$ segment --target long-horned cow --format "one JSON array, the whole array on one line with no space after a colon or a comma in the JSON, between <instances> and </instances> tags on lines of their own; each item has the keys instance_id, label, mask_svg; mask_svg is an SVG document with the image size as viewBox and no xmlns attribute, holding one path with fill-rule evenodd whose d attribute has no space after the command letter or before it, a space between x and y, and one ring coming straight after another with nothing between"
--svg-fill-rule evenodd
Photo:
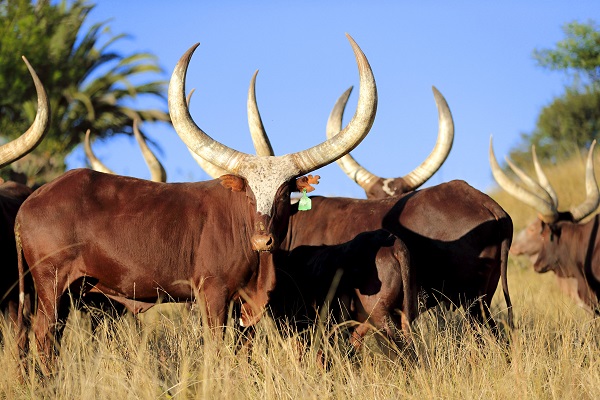
<instances>
[{"instance_id":1,"label":"long-horned cow","mask_svg":"<svg viewBox=\"0 0 600 400\"><path fill-rule=\"evenodd\" d=\"M593 152L596 141L592 142L588 154L586 165L586 199L580 204L565 212L558 212L558 198L555 191L550 184L537 159L534 146L532 150L532 154L538 182L529 176L507 159L508 164L525 185L520 185L512 180L502 171L495 157L490 139L489 159L493 175L499 186L512 196L537 210L539 217L518 235L519 244L518 253L530 256L535 271L541 273L553 271L560 281L569 285L575 282L576 293L579 300L586 309L600 315L600 236L598 232L600 216L596 214L589 222L581 223L581 221L592 214L600 203L600 194L594 173Z\"/></svg>"},{"instance_id":2,"label":"long-horned cow","mask_svg":"<svg viewBox=\"0 0 600 400\"><path fill-rule=\"evenodd\" d=\"M316 311L327 305L324 300L329 300L329 306L334 310L335 321L341 322L349 318L359 323L352 331L351 342L357 348L361 343L361 339L372 327L381 332L388 340L402 346L410 339L410 324L416 318L418 301L415 276L406 247L402 241L383 229L360 233L349 241L335 245L302 245L291 249L286 246L276 253L275 259L277 286L273 292L269 308L274 319L291 323L299 330L304 330L316 316ZM273 156L274 152L263 125L257 105L255 87L258 70L253 76L249 87L247 107L248 121L255 150L258 156ZM217 178L227 172L191 152L195 160L210 177ZM337 270L343 271L341 281L331 298L326 298ZM344 307L335 307L342 302ZM320 228L316 225L309 230Z\"/></svg>"},{"instance_id":3,"label":"long-horned cow","mask_svg":"<svg viewBox=\"0 0 600 400\"><path fill-rule=\"evenodd\" d=\"M489 324L493 331L497 332L496 324L489 311L491 301L500 280L508 310L508 325L512 327L512 309L507 280L507 264L513 229L511 217L490 197L459 180L453 181L417 191L412 191L429 179L445 160L451 148L454 134L453 120L447 102L434 87L434 95L438 109L439 123L438 140L430 156L412 172L401 178L394 179L382 179L368 172L347 155L337 160L355 181L362 182L370 198L366 200L317 196L311 197L313 209L310 213L298 212L295 205L286 239L281 248L289 251L301 246L338 245L349 241L362 232L384 228L398 237L409 249L412 268L416 271L418 287L426 294L425 305L428 309L444 302L467 307L468 312L476 321ZM328 121L328 134L333 137L341 131L343 110L350 92L346 91L337 102ZM272 154L266 133L261 123L253 122L250 126L257 154ZM247 106L250 121L260 121L252 82ZM206 170L205 163L197 160Z\"/></svg>"},{"instance_id":4,"label":"long-horned cow","mask_svg":"<svg viewBox=\"0 0 600 400\"><path fill-rule=\"evenodd\" d=\"M441 301L467 306L470 314L480 321L487 321L495 329L495 323L489 314L490 305L500 278L508 311L508 324L512 327L512 311L506 276L509 250L512 238L512 219L493 199L462 181L456 180L417 191L442 165L451 150L454 136L453 120L447 102L438 90L433 86L434 96L438 107L439 133L434 149L422 163L407 175L397 178L381 178L361 166L349 153L336 161L345 173L362 187L369 199L394 199L393 204L385 215L376 218L382 227L397 235L407 246L411 253L411 260L417 272L417 283L427 296L426 307L433 307ZM341 131L343 114L349 93L342 94L335 105L327 124L327 136L332 137ZM334 240L330 234L325 234L323 240ZM336 205L340 200L322 200ZM371 204L367 201L363 205L368 211ZM481 307L473 306L477 300L481 300ZM316 213L309 218L319 218ZM297 242L305 239L295 238Z\"/></svg>"},{"instance_id":5,"label":"long-horned cow","mask_svg":"<svg viewBox=\"0 0 600 400\"><path fill-rule=\"evenodd\" d=\"M0 310L3 312L7 311L11 320L16 321L19 291L17 287L18 279L17 256L14 232L14 225L17 212L22 203L32 192L31 188L23 184L11 181L0 183L0 251L3 257L2 266L2 278L0 282ZM41 141L48 131L50 120L50 106L46 92L39 78L27 59L22 57L33 79L37 94L37 111L35 119L29 129L17 139L0 146L0 168L6 166L24 156L34 149Z\"/></svg>"},{"instance_id":6,"label":"long-horned cow","mask_svg":"<svg viewBox=\"0 0 600 400\"><path fill-rule=\"evenodd\" d=\"M355 147L367 134L375 117L377 98L375 82L368 61L354 40L348 36L357 61L360 79L360 94L356 113L352 121L340 136L303 151L276 157L258 157L231 149L208 136L193 121L186 106L185 93L185 77L190 59L197 45L188 50L177 63L170 82L168 96L170 116L175 130L191 150L229 173L216 180L193 183L158 183L83 169L71 171L36 191L21 207L16 224L17 240L34 280L38 297L37 314L33 325L38 347L46 359L51 355L53 335L57 334L57 322L65 313L60 300L69 288L81 288L82 292L100 292L134 312L141 312L154 305L159 298L169 301L190 301L199 293L210 326L224 326L229 302L236 299L241 303L243 325L252 325L260 316L259 311L268 301L268 294L275 286L275 276L271 252L277 248L286 231L291 210L289 197L292 190L310 189L310 178L298 177L332 162Z\"/></svg>"}]
</instances>

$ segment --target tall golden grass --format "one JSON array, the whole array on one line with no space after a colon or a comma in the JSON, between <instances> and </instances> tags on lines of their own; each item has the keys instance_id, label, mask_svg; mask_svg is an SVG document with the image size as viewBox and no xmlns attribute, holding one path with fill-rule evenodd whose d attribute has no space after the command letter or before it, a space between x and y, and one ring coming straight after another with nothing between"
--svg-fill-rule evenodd
<instances>
[{"instance_id":1,"label":"tall golden grass","mask_svg":"<svg viewBox=\"0 0 600 400\"><path fill-rule=\"evenodd\" d=\"M414 324L414 356L389 356L371 337L358 352L351 352L342 333L344 326L328 331L316 329L312 336L313 347L306 347L306 340L292 331L283 336L268 317L258 324L251 348L239 346L239 337L232 328L221 338L202 327L200 313L179 305L159 305L137 319L127 316L118 321L104 321L93 336L87 314L71 312L53 376L42 377L31 369L37 358L34 345L25 362L30 369L22 381L13 331L7 322L0 323L3 340L0 355L0 397L10 399L168 399L172 398L231 399L479 399L600 399L600 319L580 309L559 291L551 274L535 274L525 260L511 260L509 267L509 285L514 306L516 327L512 333L505 329L510 345L497 341L486 328L475 329L465 320L463 311L444 308L423 313ZM578 172L565 172L566 181L559 180L550 167L548 174L564 202L581 200L583 179ZM515 226L523 226L534 213L498 193L493 196L511 213L515 213ZM498 321L506 320L506 311L502 296L496 295L492 311Z\"/></svg>"}]
</instances>

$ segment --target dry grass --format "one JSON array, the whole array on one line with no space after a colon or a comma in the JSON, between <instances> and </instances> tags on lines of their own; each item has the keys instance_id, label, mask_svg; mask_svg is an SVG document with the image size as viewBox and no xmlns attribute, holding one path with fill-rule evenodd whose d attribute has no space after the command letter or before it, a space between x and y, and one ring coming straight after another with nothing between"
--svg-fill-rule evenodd
<instances>
[{"instance_id":1,"label":"dry grass","mask_svg":"<svg viewBox=\"0 0 600 400\"><path fill-rule=\"evenodd\" d=\"M315 333L314 341L319 341L326 354L328 368L322 368L315 349L300 353L298 336L281 336L268 318L260 322L252 350L238 347L231 328L223 340L205 331L197 314L179 306L162 305L141 316L139 323L129 316L118 322L102 325L96 335L92 336L88 318L79 312L72 313L66 328L54 376L43 379L37 374L29 373L25 381L20 383L13 334L5 323L0 327L4 336L4 348L0 355L0 397L16 399L44 398L59 399L88 398L102 399L199 398L246 399L308 399L345 398L468 399L559 398L600 399L600 320L577 308L557 291L550 275L541 276L514 263L510 269L510 285L515 306L517 327L512 334L510 347L499 344L484 328L479 341L460 311L440 310L423 314L414 325L417 361L402 357L388 358L372 340L357 354L352 354L340 333L333 333L331 339ZM503 306L499 300L494 308L499 319L505 317ZM35 353L27 358L29 365L36 359Z\"/></svg>"},{"instance_id":2,"label":"dry grass","mask_svg":"<svg viewBox=\"0 0 600 400\"><path fill-rule=\"evenodd\" d=\"M414 324L415 360L409 357L387 357L371 339L357 354L350 352L340 329L326 337L319 330L311 338L325 352L327 368L322 368L315 345L307 351L299 351L307 343L294 334L282 336L267 317L259 323L252 349L240 348L234 330L228 329L224 339L203 329L200 315L181 306L159 305L136 320L129 316L112 323L104 323L96 334L92 336L88 316L73 311L67 325L54 375L45 379L31 372L21 382L13 332L6 323L0 323L3 345L0 355L0 398L19 399L74 399L83 398L106 399L198 398L207 399L397 399L599 399L600 392L600 320L576 307L572 301L560 293L551 274L540 275L533 272L526 260L510 260L509 281L517 328L510 334L510 346L498 343L486 329L476 332L465 321L462 311L439 310L422 314ZM564 206L583 198L583 173L566 173L566 183L557 179L551 168L547 172L558 191ZM499 194L494 196L513 216L517 227L523 226L533 213ZM496 295L493 312L499 321L506 317L502 296ZM31 352L26 361L30 367L37 356Z\"/></svg>"}]
</instances>

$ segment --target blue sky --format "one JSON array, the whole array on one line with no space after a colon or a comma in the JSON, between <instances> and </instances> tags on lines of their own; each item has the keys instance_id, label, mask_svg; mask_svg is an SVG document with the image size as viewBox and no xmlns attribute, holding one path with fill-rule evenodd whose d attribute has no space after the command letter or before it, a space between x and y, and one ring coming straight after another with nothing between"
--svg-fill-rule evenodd
<instances>
[{"instance_id":1,"label":"blue sky","mask_svg":"<svg viewBox=\"0 0 600 400\"><path fill-rule=\"evenodd\" d=\"M494 186L487 158L489 136L493 134L497 158L503 158L520 140L520 133L532 131L540 109L561 93L568 80L564 73L537 68L531 55L534 48L551 48L564 37L561 27L572 20L600 22L600 4L597 0L557 1L301 1L212 1L100 0L88 18L90 23L109 19L112 34L128 33L132 38L117 42L111 49L126 54L145 50L157 56L168 80L178 59L193 43L200 42L188 70L187 89L196 88L190 111L197 124L212 137L237 150L253 153L247 122L246 105L248 85L255 70L259 69L256 90L261 115L275 152L279 155L305 149L325 140L326 121L334 102L350 86L355 85L343 122L348 123L357 104L358 72L345 32L353 36L369 60L377 82L379 97L377 117L369 135L351 154L372 172L384 177L403 176L420 163L433 148L437 134L437 113L430 86L435 85L446 98L453 114L456 129L453 149L444 166L425 186L461 178L484 192ZM161 146L158 156L166 169L169 181L207 180L208 176L199 169L172 128L166 124L143 124L143 131ZM117 138L94 142L95 153L112 169L120 174L146 178L150 177L132 137ZM333 164L316 172L323 178L315 194L364 197L364 192ZM68 159L69 168L85 166L83 151L77 150ZM139 107L151 105L142 98Z\"/></svg>"}]
</instances>

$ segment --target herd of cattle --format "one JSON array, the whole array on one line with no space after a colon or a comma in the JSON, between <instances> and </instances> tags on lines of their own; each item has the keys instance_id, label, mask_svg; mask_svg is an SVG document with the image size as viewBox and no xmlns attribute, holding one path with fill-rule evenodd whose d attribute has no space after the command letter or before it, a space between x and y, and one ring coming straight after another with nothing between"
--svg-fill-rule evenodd
<instances>
[{"instance_id":1,"label":"herd of cattle","mask_svg":"<svg viewBox=\"0 0 600 400\"><path fill-rule=\"evenodd\" d=\"M507 262L513 236L512 219L491 197L458 180L418 190L441 166L452 148L455 127L447 102L434 87L433 91L440 121L436 147L423 163L404 177L384 179L366 170L348 154L368 133L376 115L377 89L369 63L358 45L348 36L358 64L360 86L357 110L348 125L342 128L342 116L351 90L346 91L335 104L327 125L327 140L311 148L276 157L262 124L254 92L256 73L252 78L248 99L249 124L257 155L243 153L221 144L202 131L191 118L185 93L185 75L196 45L189 49L176 64L168 89L168 104L173 127L201 166L215 179L196 183L166 183L165 171L151 153L145 157L153 172L151 181L115 175L92 155L88 131L84 147L94 169L73 170L34 191L23 185L7 181L0 187L2 250L6 256L1 284L2 308L16 324L18 343L23 355L27 350L27 328L32 320L35 340L45 365L51 358L69 310L68 294L124 311L141 313L161 301L202 303L210 327L224 326L232 303L240 326L252 326L268 309L273 319L289 321L300 328L317 317L317 311L327 303L338 320L356 320L350 341L357 347L372 328L400 347L410 341L410 323L424 310L442 303L464 307L472 322L489 326L496 335L499 328L490 313L490 303L500 281L506 303L509 327L513 327L512 307L507 284ZM539 184L510 163L523 185L511 181L498 166L490 143L490 162L495 179L507 192L539 210L539 219L516 237L512 252L532 256L536 272L554 271L561 278L574 279L580 300L597 314L600 295L600 254L597 216L585 225L579 222L598 208L600 197L593 170L592 145L588 159L585 203L566 212L558 212L556 196L533 154ZM289 199L293 192L311 192L319 176L305 175L336 160L343 170L365 190L368 199L314 196L309 211L302 211ZM4 166L29 153L43 138L49 127L49 102L43 86L30 64L24 59L35 83L39 106L33 125L21 137L0 147L0 166ZM149 153L135 122L134 131L145 155Z\"/></svg>"}]
</instances>

